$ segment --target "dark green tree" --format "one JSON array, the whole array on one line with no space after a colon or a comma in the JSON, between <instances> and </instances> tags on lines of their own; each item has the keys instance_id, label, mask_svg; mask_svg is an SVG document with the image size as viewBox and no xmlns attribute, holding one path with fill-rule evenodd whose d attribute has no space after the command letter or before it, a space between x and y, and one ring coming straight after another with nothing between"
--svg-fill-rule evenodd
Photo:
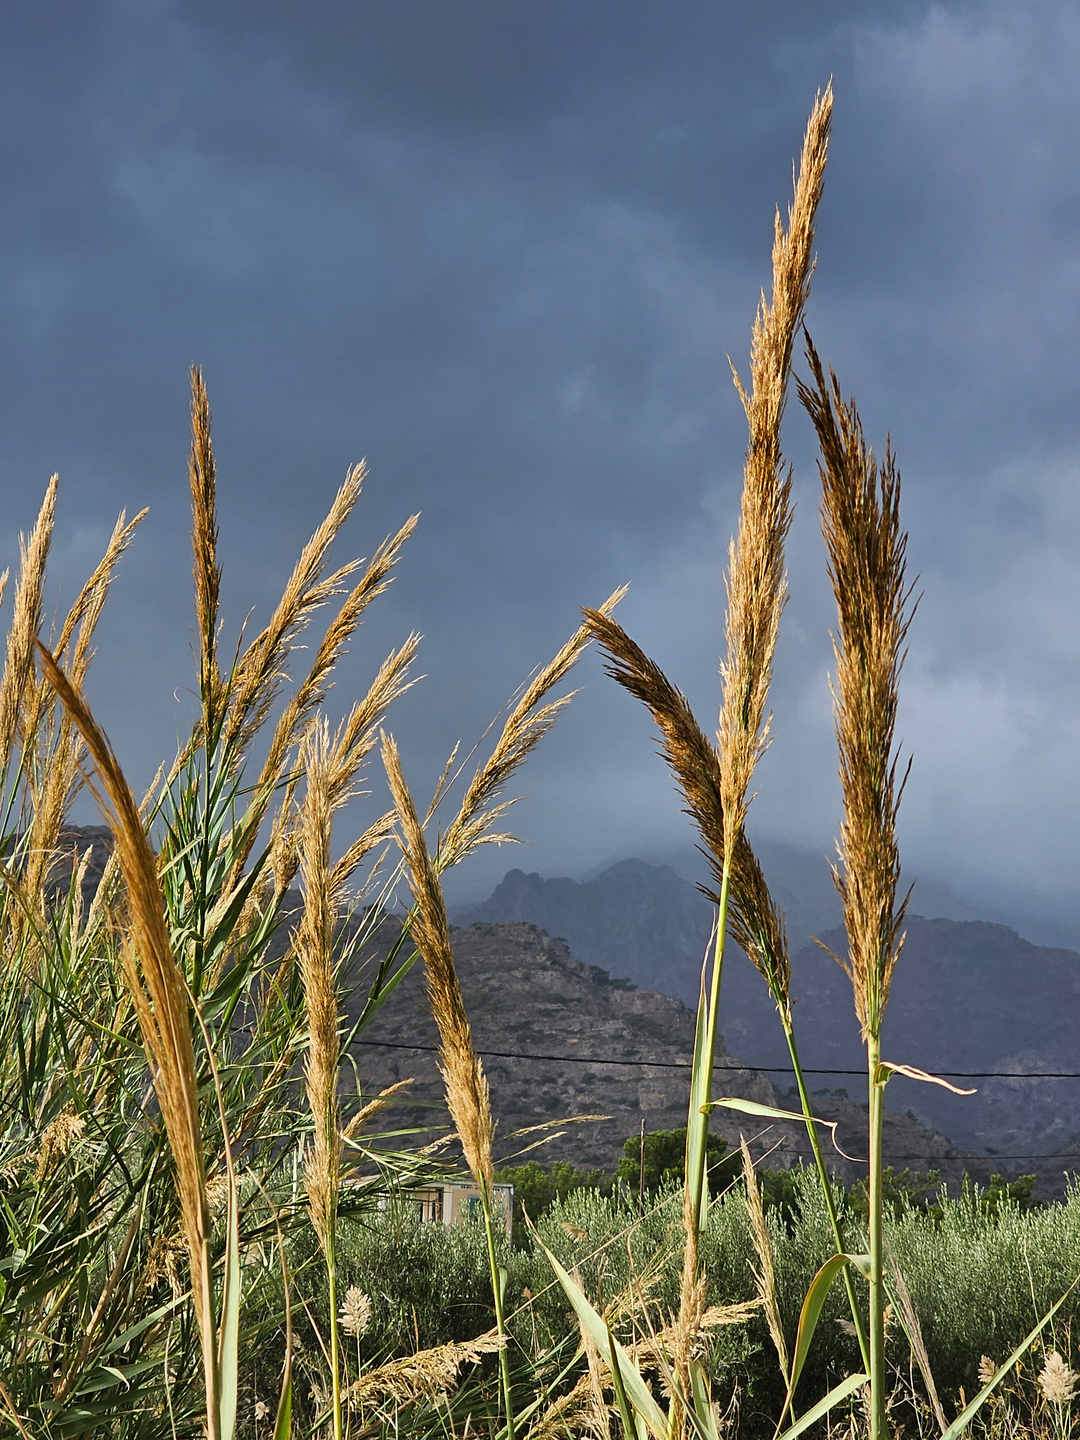
<instances>
[{"instance_id":1,"label":"dark green tree","mask_svg":"<svg viewBox=\"0 0 1080 1440\"><path fill-rule=\"evenodd\" d=\"M686 1127L670 1130L646 1132L643 1143L640 1133L626 1138L615 1178L635 1193L641 1186L644 1193L653 1194L664 1185L683 1182ZM710 1132L707 1143L707 1168L710 1192L716 1194L732 1185L741 1173L741 1158L736 1155L728 1156L726 1142Z\"/></svg>"}]
</instances>

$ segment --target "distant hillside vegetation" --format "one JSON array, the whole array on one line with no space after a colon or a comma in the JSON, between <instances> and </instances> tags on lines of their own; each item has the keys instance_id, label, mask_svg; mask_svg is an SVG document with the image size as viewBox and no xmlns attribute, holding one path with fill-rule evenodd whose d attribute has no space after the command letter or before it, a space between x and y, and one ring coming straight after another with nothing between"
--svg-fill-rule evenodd
<instances>
[{"instance_id":1,"label":"distant hillside vegetation","mask_svg":"<svg viewBox=\"0 0 1080 1440\"><path fill-rule=\"evenodd\" d=\"M1080 1070L1080 954L1032 944L1004 925L912 915L885 1022L885 1051L889 1057L930 1070ZM487 902L458 913L456 919L533 923L566 938L576 957L693 1003L711 920L711 907L694 886L670 868L626 859L587 883L510 871ZM970 1151L1014 1153L1080 1152L1080 1080L970 1080L979 1093L962 1099L934 1086L894 1079L888 1094L893 1109L908 1110ZM819 946L799 942L799 923L792 924L795 1015L805 1065L860 1070L864 1062L847 978ZM725 967L721 1024L728 1046L753 1064L783 1065L787 1054L766 989L745 956L733 950ZM1066 1168L1080 1169L1080 1158L1002 1166L1056 1175ZM857 1077L815 1076L816 1087L860 1089ZM844 933L830 927L820 937L831 948L843 954ZM777 887L778 899L800 887L785 876ZM809 914L805 898L793 892L796 913Z\"/></svg>"}]
</instances>

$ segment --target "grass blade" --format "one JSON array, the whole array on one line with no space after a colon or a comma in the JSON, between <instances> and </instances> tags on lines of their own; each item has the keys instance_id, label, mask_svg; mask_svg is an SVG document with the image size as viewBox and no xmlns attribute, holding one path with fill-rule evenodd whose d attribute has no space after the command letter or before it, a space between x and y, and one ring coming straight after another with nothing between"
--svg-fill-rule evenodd
<instances>
[{"instance_id":1,"label":"grass blade","mask_svg":"<svg viewBox=\"0 0 1080 1440\"><path fill-rule=\"evenodd\" d=\"M868 1263L868 1257L834 1253L819 1269L806 1293L800 1316L785 1408L789 1405L793 1396L828 1292L838 1275L850 1264L864 1273Z\"/></svg>"},{"instance_id":2,"label":"grass blade","mask_svg":"<svg viewBox=\"0 0 1080 1440\"><path fill-rule=\"evenodd\" d=\"M607 1325L580 1288L541 1239L537 1235L536 1239L555 1273L560 1285L584 1327L599 1350L603 1359L614 1375L616 1365L620 1365L622 1380L628 1400L656 1440L667 1440L668 1432L667 1420L632 1361L618 1341L613 1338Z\"/></svg>"},{"instance_id":3,"label":"grass blade","mask_svg":"<svg viewBox=\"0 0 1080 1440\"><path fill-rule=\"evenodd\" d=\"M943 1434L942 1440L955 1440L959 1437L1000 1382L1038 1337L1061 1307L1080 1281L1079 1274L1060 1298L1021 1342L995 1373L991 1380L984 1386Z\"/></svg>"},{"instance_id":4,"label":"grass blade","mask_svg":"<svg viewBox=\"0 0 1080 1440\"><path fill-rule=\"evenodd\" d=\"M804 1431L819 1420L832 1408L867 1383L870 1377L864 1373L857 1373L847 1377L809 1410L794 1424L777 1436L775 1440L793 1440Z\"/></svg>"}]
</instances>

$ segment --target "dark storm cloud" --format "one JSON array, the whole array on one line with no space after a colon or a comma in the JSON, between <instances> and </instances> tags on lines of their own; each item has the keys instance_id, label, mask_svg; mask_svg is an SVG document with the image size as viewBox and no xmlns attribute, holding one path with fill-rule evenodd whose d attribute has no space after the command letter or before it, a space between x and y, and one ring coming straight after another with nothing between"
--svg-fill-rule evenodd
<instances>
[{"instance_id":1,"label":"dark storm cloud","mask_svg":"<svg viewBox=\"0 0 1080 1440\"><path fill-rule=\"evenodd\" d=\"M190 670L184 481L187 363L204 364L216 413L228 603L234 623L265 610L348 463L366 453L373 473L349 542L363 552L414 508L425 517L391 597L354 648L340 700L410 625L425 632L425 681L394 719L417 786L429 784L454 739L475 737L508 694L574 625L576 607L632 580L625 618L708 713L714 708L723 546L734 515L743 431L724 355L743 365L757 289L766 277L772 206L786 199L791 163L814 90L834 74L838 103L810 326L879 440L890 428L902 460L912 559L925 591L909 662L904 734L917 756L906 809L912 863L976 886L1025 854L1016 883L1069 893L1078 856L1071 818L1080 795L1077 606L1078 153L1080 28L1067 4L643 4L557 3L159 4L37 5L9 23L2 72L0 275L3 549L10 556L52 468L63 475L56 577L67 594L94 562L116 508L152 505L103 630L94 701L140 778L172 744ZM644 724L589 664L584 695L528 773L518 828L537 842L525 863L552 872L677 843L686 833ZM776 743L762 774L757 825L821 849L835 828L825 592L809 436L794 408L787 428L800 506L791 548L792 590L776 691ZM503 854L475 873L477 889L509 859Z\"/></svg>"}]
</instances>

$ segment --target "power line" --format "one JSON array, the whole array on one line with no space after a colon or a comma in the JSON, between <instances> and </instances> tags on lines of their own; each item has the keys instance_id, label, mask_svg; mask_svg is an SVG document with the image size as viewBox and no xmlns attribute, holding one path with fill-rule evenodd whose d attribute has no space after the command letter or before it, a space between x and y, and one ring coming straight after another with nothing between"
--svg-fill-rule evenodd
<instances>
[{"instance_id":1,"label":"power line","mask_svg":"<svg viewBox=\"0 0 1080 1440\"><path fill-rule=\"evenodd\" d=\"M476 1052L487 1058L527 1059L567 1063L582 1063L630 1067L641 1066L670 1069L692 1069L690 1062L652 1061L641 1059L609 1059L592 1056L574 1056L495 1051L481 1048ZM989 1166L1001 1161L1034 1160L1080 1160L1080 1153L1061 1152L979 1156L974 1154L954 1156L937 1156L922 1154L885 1156L887 1161L985 1161ZM1080 1072L1003 1072L999 1071L967 1072L941 1071L941 1075L951 1078L1031 1078L1080 1079ZM389 1048L415 1052L438 1053L438 1046L372 1040L365 1038L360 1043L380 1048ZM721 1070L757 1073L794 1073L791 1068L741 1065L720 1065ZM804 1067L803 1074L865 1076L865 1070L830 1069L826 1070ZM861 1164L869 1163L859 1157L849 1157Z\"/></svg>"},{"instance_id":2,"label":"power line","mask_svg":"<svg viewBox=\"0 0 1080 1440\"><path fill-rule=\"evenodd\" d=\"M682 1070L691 1070L691 1062L607 1058L594 1056L507 1052L478 1048L477 1053L487 1058L501 1058L628 1067L646 1067ZM1068 1079L1080 1079L1080 1072L1036 1071L990 1071L966 1072L941 1070L934 1073L949 1078ZM770 1073L793 1074L792 1066L769 1066L720 1063L718 1069L751 1073ZM438 1053L438 1046L372 1040L364 1038L360 1043L381 1048L391 1048L416 1052ZM803 1074L816 1075L866 1077L866 1069L823 1068L803 1067Z\"/></svg>"}]
</instances>

